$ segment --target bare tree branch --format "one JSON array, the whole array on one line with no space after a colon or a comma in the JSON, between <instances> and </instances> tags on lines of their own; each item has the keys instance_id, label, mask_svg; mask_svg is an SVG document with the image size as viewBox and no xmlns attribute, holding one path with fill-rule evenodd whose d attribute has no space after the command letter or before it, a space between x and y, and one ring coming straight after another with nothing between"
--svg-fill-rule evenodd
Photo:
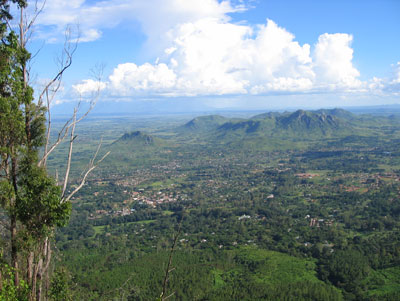
<instances>
[{"instance_id":1,"label":"bare tree branch","mask_svg":"<svg viewBox=\"0 0 400 301\"><path fill-rule=\"evenodd\" d=\"M26 27L25 33L26 32L30 32L31 34L29 35L32 35L33 32L32 27L36 21L37 17L42 13L47 1L48 0L44 0L40 7L38 5L39 1L35 1L35 10L34 15L31 19L29 23Z\"/></svg>"},{"instance_id":2,"label":"bare tree branch","mask_svg":"<svg viewBox=\"0 0 400 301\"><path fill-rule=\"evenodd\" d=\"M92 159L90 164L79 185L66 197L61 200L62 203L67 202L71 199L74 194L75 194L82 188L86 181L87 176L110 154L110 152L107 152L101 159L94 163L95 156L93 159ZM98 148L99 150L100 146L100 144Z\"/></svg>"},{"instance_id":3,"label":"bare tree branch","mask_svg":"<svg viewBox=\"0 0 400 301\"><path fill-rule=\"evenodd\" d=\"M60 70L56 76L45 86L39 97L39 103L43 103L43 97L46 97L46 102L48 118L47 137L42 158L39 162L39 166L45 166L48 157L54 150L66 137L70 129L74 127L89 114L96 104L100 95L100 84L90 101L89 107L83 115L75 119L71 118L67 121L65 123L63 127L59 132L56 140L50 147L51 119L51 112L50 107L53 100L60 87L63 74L70 66L72 63L72 56L76 49L77 44L76 43L71 47L69 41L70 36L67 34L63 54L67 56L66 60L63 56L60 60ZM104 66L99 66L96 70L91 73L98 83L100 83ZM79 108L81 102L79 102L76 108ZM76 116L78 111L77 109Z\"/></svg>"},{"instance_id":4,"label":"bare tree branch","mask_svg":"<svg viewBox=\"0 0 400 301\"><path fill-rule=\"evenodd\" d=\"M162 292L159 299L162 301L166 300L175 294L175 292L165 297L167 289L167 284L169 280L169 274L176 268L170 268L172 264L173 252L174 254L176 244L181 231L181 228L183 220L183 216L182 215L178 228L178 230L174 238L173 243L169 256L168 264L167 265L163 282L162 291Z\"/></svg>"},{"instance_id":5,"label":"bare tree branch","mask_svg":"<svg viewBox=\"0 0 400 301\"><path fill-rule=\"evenodd\" d=\"M76 124L76 120L77 108L74 108L73 119L73 125L71 130L69 146L69 149L67 161L67 166L65 175L64 180L62 192L62 198L64 197L68 182L70 170L72 155L73 143L76 138L75 133Z\"/></svg>"},{"instance_id":6,"label":"bare tree branch","mask_svg":"<svg viewBox=\"0 0 400 301\"><path fill-rule=\"evenodd\" d=\"M39 166L45 166L48 157L54 150L67 136L70 129L73 128L88 115L95 106L97 102L99 95L99 90L94 99L90 103L90 105L86 112L78 118L76 120L72 117L67 121L64 124L63 128L59 132L56 140L49 148L49 140L45 144L45 151L42 158L39 162ZM49 118L48 122L47 137L50 138L50 133L49 129L51 125L51 122ZM80 108L80 101L77 106L74 110ZM48 112L48 116L52 116L50 110ZM76 113L78 113L78 109L77 111Z\"/></svg>"},{"instance_id":7,"label":"bare tree branch","mask_svg":"<svg viewBox=\"0 0 400 301\"><path fill-rule=\"evenodd\" d=\"M43 165L46 166L48 155L52 152L49 152L48 148L50 140L51 128L51 113L50 106L51 102L55 95L53 92L52 96L53 95L51 99L50 99L48 94L48 90L46 90L46 95L47 115L48 119L47 120L47 127L46 140L44 152L45 155L43 157ZM58 90L60 84L59 84L56 89ZM60 135L57 137L62 140ZM41 164L41 161L38 163ZM41 105L41 103L38 104Z\"/></svg>"},{"instance_id":8,"label":"bare tree branch","mask_svg":"<svg viewBox=\"0 0 400 301\"><path fill-rule=\"evenodd\" d=\"M64 48L60 60L59 58L60 69L56 75L49 81L42 91L39 96L39 100L37 101L42 101L42 99L45 94L55 82L60 81L61 81L62 77L64 73L72 64L72 58L77 48L78 43L78 39L71 47L71 31L69 27L66 31L65 37ZM59 92L57 88L54 92L54 93Z\"/></svg>"},{"instance_id":9,"label":"bare tree branch","mask_svg":"<svg viewBox=\"0 0 400 301\"><path fill-rule=\"evenodd\" d=\"M64 139L67 135L72 124L71 122L72 120L72 116L64 125L62 129L59 131L58 136L56 140L51 146L49 149L49 140L46 141L45 146L45 150L46 150L38 164L40 166L45 166L48 157L54 150ZM48 132L48 137L50 137L50 132ZM50 124L51 126L51 120L50 123L48 121L48 125Z\"/></svg>"}]
</instances>

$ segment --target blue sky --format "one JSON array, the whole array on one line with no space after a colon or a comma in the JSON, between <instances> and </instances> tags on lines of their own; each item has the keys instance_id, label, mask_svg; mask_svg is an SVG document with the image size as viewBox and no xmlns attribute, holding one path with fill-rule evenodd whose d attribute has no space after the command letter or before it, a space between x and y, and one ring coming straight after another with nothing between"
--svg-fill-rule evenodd
<instances>
[{"instance_id":1,"label":"blue sky","mask_svg":"<svg viewBox=\"0 0 400 301\"><path fill-rule=\"evenodd\" d=\"M56 71L54 60L63 45L63 36L66 26L76 29L79 23L80 40L73 64L64 77L63 91L58 95L53 104L73 101L80 97L87 98L97 89L101 89L101 100L111 107L116 107L120 102L161 103L173 106L174 100L181 104L187 101L188 107L200 103L209 108L240 108L247 109L290 107L325 107L400 103L400 0L247 0L218 1L214 0L110 0L106 1L62 0L51 0L37 20L35 32L30 46L33 52L41 47L39 55L35 58L33 67L37 83L42 83ZM90 78L90 70L98 63L105 65L102 81L97 82Z\"/></svg>"}]
</instances>

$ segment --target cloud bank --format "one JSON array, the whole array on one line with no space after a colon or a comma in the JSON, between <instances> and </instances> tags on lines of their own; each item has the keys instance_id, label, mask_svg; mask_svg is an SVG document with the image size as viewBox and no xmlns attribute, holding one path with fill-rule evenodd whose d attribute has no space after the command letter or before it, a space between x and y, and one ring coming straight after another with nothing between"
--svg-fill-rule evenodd
<instances>
[{"instance_id":1,"label":"cloud bank","mask_svg":"<svg viewBox=\"0 0 400 301\"><path fill-rule=\"evenodd\" d=\"M45 12L38 18L39 32L50 40L57 40L66 24L79 23L82 33L80 41L89 42L101 38L102 30L115 27L124 22L138 22L147 37L147 43L156 55L156 63L147 63L140 65L130 62L118 65L101 85L104 96L113 99L127 99L136 97L171 97L194 96L238 95L302 94L313 93L366 93L399 95L400 87L400 63L394 66L393 78L387 79L375 78L367 82L359 80L360 73L353 63L352 35L345 33L326 33L321 35L313 45L299 43L293 34L271 20L266 20L265 24L252 25L232 22L229 14L245 10L246 6L242 0L238 2L210 0L121 0L95 1L73 0L53 0L48 2ZM78 94L88 94L98 87L93 81L85 80L71 88Z\"/></svg>"},{"instance_id":2,"label":"cloud bank","mask_svg":"<svg viewBox=\"0 0 400 301\"><path fill-rule=\"evenodd\" d=\"M307 44L301 45L295 40L295 36L271 20L262 25L254 26L234 24L219 18L206 17L194 22L188 22L177 25L166 33L170 41L155 64L146 63L139 66L133 63L120 64L113 71L106 83L109 97L132 97L144 95L163 96L196 96L249 94L254 95L274 93L305 93L327 91L357 91L363 88L363 84L359 79L359 71L352 65L353 53L351 46L352 36L347 34L327 34L321 35L311 51L311 46Z\"/></svg>"},{"instance_id":3,"label":"cloud bank","mask_svg":"<svg viewBox=\"0 0 400 301\"><path fill-rule=\"evenodd\" d=\"M113 28L124 22L134 21L141 24L142 29L149 39L160 42L164 35L164 33L176 24L181 23L198 20L207 17L216 18L226 20L230 18L226 14L240 11L246 9L244 4L233 5L229 0L220 1L214 0L123 0L52 0L46 2L44 9L36 21L40 37L46 39L51 42L62 41L64 31L66 26L79 24L80 30L80 42L87 42L94 41L102 37L102 30L106 29ZM36 6L36 0L31 0L28 7L32 9ZM43 1L39 0L37 7L42 7Z\"/></svg>"}]
</instances>

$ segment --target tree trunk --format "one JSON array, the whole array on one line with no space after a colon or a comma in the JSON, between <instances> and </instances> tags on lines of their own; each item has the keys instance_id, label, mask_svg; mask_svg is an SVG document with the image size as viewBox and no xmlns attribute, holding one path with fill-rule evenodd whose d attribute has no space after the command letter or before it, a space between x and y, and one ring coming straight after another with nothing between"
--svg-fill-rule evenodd
<instances>
[{"instance_id":1,"label":"tree trunk","mask_svg":"<svg viewBox=\"0 0 400 301\"><path fill-rule=\"evenodd\" d=\"M40 272L42 268L43 260L41 256L42 255L40 251L38 253L40 258L39 258L34 271L31 290L31 295L30 300L34 301L35 300L41 300L37 298L40 297L41 292L39 292L38 287L40 287L40 283L41 277Z\"/></svg>"},{"instance_id":2,"label":"tree trunk","mask_svg":"<svg viewBox=\"0 0 400 301\"><path fill-rule=\"evenodd\" d=\"M19 285L18 257L17 236L17 216L15 211L11 213L10 220L11 244L11 262L14 269L14 281L15 287ZM11 159L11 177L12 183L14 190L15 195L11 201L13 210L15 210L17 203L18 186L17 185L17 160L14 155Z\"/></svg>"},{"instance_id":3,"label":"tree trunk","mask_svg":"<svg viewBox=\"0 0 400 301\"><path fill-rule=\"evenodd\" d=\"M17 286L19 285L18 257L17 238L17 219L15 214L14 213L11 217L11 256L12 266L14 270L14 285Z\"/></svg>"},{"instance_id":4,"label":"tree trunk","mask_svg":"<svg viewBox=\"0 0 400 301\"><path fill-rule=\"evenodd\" d=\"M40 257L38 265L37 282L36 300L39 301L41 300L42 292L42 282L43 264L43 259L41 258Z\"/></svg>"},{"instance_id":5,"label":"tree trunk","mask_svg":"<svg viewBox=\"0 0 400 301\"><path fill-rule=\"evenodd\" d=\"M39 257L38 267L36 273L37 283L36 300L38 301L42 300L43 291L43 287L45 283L43 276L46 277L51 258L50 241L48 237L45 237L45 238L42 243L42 247L39 252Z\"/></svg>"},{"instance_id":6,"label":"tree trunk","mask_svg":"<svg viewBox=\"0 0 400 301\"><path fill-rule=\"evenodd\" d=\"M43 282L44 290L44 294L46 300L47 296L46 298L50 285L49 268L51 261L51 254L52 256L51 244L49 239L48 237L46 238L47 242L47 251L45 261L45 265L43 270L44 278Z\"/></svg>"},{"instance_id":7,"label":"tree trunk","mask_svg":"<svg viewBox=\"0 0 400 301\"><path fill-rule=\"evenodd\" d=\"M28 256L27 259L27 281L30 286L32 282L33 268L34 252L32 251L30 251Z\"/></svg>"}]
</instances>

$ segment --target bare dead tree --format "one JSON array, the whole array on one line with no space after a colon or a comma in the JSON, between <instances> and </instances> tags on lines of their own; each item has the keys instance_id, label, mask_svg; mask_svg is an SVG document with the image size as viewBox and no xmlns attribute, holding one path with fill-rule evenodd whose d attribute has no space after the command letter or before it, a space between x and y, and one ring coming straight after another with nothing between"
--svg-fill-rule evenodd
<instances>
[{"instance_id":1,"label":"bare dead tree","mask_svg":"<svg viewBox=\"0 0 400 301\"><path fill-rule=\"evenodd\" d=\"M44 92L40 95L46 95L46 105L48 109L48 127L46 137L45 149L39 165L46 167L49 155L68 137L68 152L66 160L66 168L63 180L60 184L62 191L60 203L69 202L74 195L85 185L88 175L109 155L109 151L99 159L97 159L102 143L100 142L93 156L90 160L80 180L78 180L78 184L72 191L68 191L70 179L71 165L73 154L73 147L77 137L75 129L78 123L86 117L94 107L100 94L100 86L93 97L89 102L89 107L80 117L78 114L82 100L81 99L73 111L72 117L65 122L61 129L57 134L57 138L55 142L50 145L51 129L51 101L54 97L60 87L60 79L62 75L67 69L64 65L58 75L58 79L53 81L53 85L47 85ZM43 277L49 278L48 274L52 250L50 246L51 242L48 236L43 241L44 246L40 250L40 258L36 265L37 267L33 276L32 284L37 282L36 278L41 281ZM36 293L36 300L42 300L43 283L46 283L42 281L37 285L38 289ZM68 55L68 64L70 63L72 56Z\"/></svg>"},{"instance_id":2,"label":"bare dead tree","mask_svg":"<svg viewBox=\"0 0 400 301\"><path fill-rule=\"evenodd\" d=\"M162 288L162 292L158 300L163 301L168 299L173 296L175 292L170 293L172 294L167 295L167 288L169 280L169 276L171 272L175 270L175 268L172 268L172 261L177 241L180 235L182 223L183 221L183 216L182 216L178 226L178 229L173 239L173 243L170 251L168 260L167 265L164 276Z\"/></svg>"},{"instance_id":3,"label":"bare dead tree","mask_svg":"<svg viewBox=\"0 0 400 301\"><path fill-rule=\"evenodd\" d=\"M71 28L67 28L63 50L58 60L58 70L53 78L48 81L44 86L38 97L37 102L39 107L45 106L47 109L47 127L43 154L38 162L39 167L47 168L47 162L49 157L56 148L64 141L68 140L68 154L66 160L66 168L62 182L58 184L62 187L62 194L60 199L60 203L69 202L74 195L83 187L90 173L107 157L109 153L107 153L99 159L97 159L101 145L100 142L93 156L90 160L80 179L78 181L78 185L71 191L68 190L70 179L71 164L73 155L73 146L77 138L76 131L77 124L83 120L92 110L96 104L99 98L101 89L101 70L96 75L98 83L98 87L87 101L90 107L80 113L81 105L83 99L81 95L78 103L74 109L71 117L67 120L56 134L56 140L51 142L52 132L52 120L51 109L53 100L59 92L62 85L63 76L72 64L73 56L77 48L79 42L79 38L72 39L72 33ZM46 295L43 291L45 282L44 279L49 279L49 268L51 261L52 252L50 235L45 236L37 243L33 249L29 250L26 260L26 279L31 288L30 300L41 300L46 299ZM35 22L37 18L43 11L46 1L40 3L36 1L33 15L29 18L26 13L24 7L19 7L19 21L18 25L19 33L19 43L21 48L26 49L28 43L32 36ZM23 76L25 89L28 87L30 80L30 74L28 66L23 66ZM16 282L18 284L18 258L15 258ZM28 118L26 122L26 128L30 127Z\"/></svg>"},{"instance_id":4,"label":"bare dead tree","mask_svg":"<svg viewBox=\"0 0 400 301\"><path fill-rule=\"evenodd\" d=\"M46 166L48 157L53 151L66 137L71 127L72 127L86 116L92 109L97 101L99 95L96 95L92 101L89 109L83 114L81 119L74 122L72 122L73 116L68 120L67 120L62 128L58 133L58 137L54 143L50 146L50 141L52 126L51 105L56 95L57 95L62 84L63 75L72 64L72 59L77 47L79 39L75 39L74 43L71 42L72 32L70 27L68 27L65 32L65 37L63 50L58 60L59 69L55 76L49 81L45 85L42 91L39 95L38 100L38 105L45 105L47 109L47 131L43 157L39 162L39 166ZM80 104L78 103L77 110Z\"/></svg>"}]
</instances>

